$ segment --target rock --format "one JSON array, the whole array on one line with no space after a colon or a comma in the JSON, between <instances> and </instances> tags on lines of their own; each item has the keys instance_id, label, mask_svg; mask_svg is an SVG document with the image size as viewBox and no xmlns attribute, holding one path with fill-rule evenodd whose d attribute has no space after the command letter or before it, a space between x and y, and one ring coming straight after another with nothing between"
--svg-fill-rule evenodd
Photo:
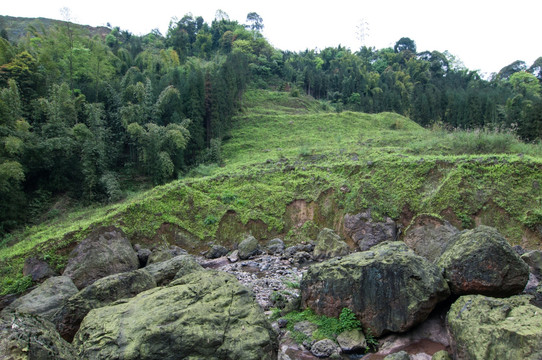
<instances>
[{"instance_id":1,"label":"rock","mask_svg":"<svg viewBox=\"0 0 542 360\"><path fill-rule=\"evenodd\" d=\"M310 243L306 244L299 244L286 248L284 252L284 257L286 258L290 258L294 257L297 252L303 252L312 253L315 247L315 244L311 241Z\"/></svg>"},{"instance_id":2,"label":"rock","mask_svg":"<svg viewBox=\"0 0 542 360\"><path fill-rule=\"evenodd\" d=\"M238 252L240 260L244 260L248 259L253 256L257 255L259 252L259 244L257 240L252 236L249 236L243 240L238 246Z\"/></svg>"},{"instance_id":3,"label":"rock","mask_svg":"<svg viewBox=\"0 0 542 360\"><path fill-rule=\"evenodd\" d=\"M521 255L521 259L527 263L530 268L530 272L534 274L538 279L542 279L542 251L538 250L534 250L525 253Z\"/></svg>"},{"instance_id":4,"label":"rock","mask_svg":"<svg viewBox=\"0 0 542 360\"><path fill-rule=\"evenodd\" d=\"M152 252L148 259L147 264L152 264L154 263L166 261L178 256L181 255L188 254L185 250L177 246L173 245L169 247L161 247L154 250Z\"/></svg>"},{"instance_id":5,"label":"rock","mask_svg":"<svg viewBox=\"0 0 542 360\"><path fill-rule=\"evenodd\" d=\"M317 360L318 358L316 357L302 345L296 343L294 339L292 338L291 334L288 330L280 339L279 349L278 360Z\"/></svg>"},{"instance_id":6,"label":"rock","mask_svg":"<svg viewBox=\"0 0 542 360\"><path fill-rule=\"evenodd\" d=\"M108 305L111 303L124 298L130 298L146 290L156 287L156 282L153 276L147 271L143 269L116 274L100 279L77 293L68 299L65 305L58 315L57 329L64 339L71 342L81 323L90 310Z\"/></svg>"},{"instance_id":7,"label":"rock","mask_svg":"<svg viewBox=\"0 0 542 360\"><path fill-rule=\"evenodd\" d=\"M226 247L219 245L213 245L210 250L209 250L205 256L206 258L210 259L214 259L222 257L227 255L229 251Z\"/></svg>"},{"instance_id":8,"label":"rock","mask_svg":"<svg viewBox=\"0 0 542 360\"><path fill-rule=\"evenodd\" d=\"M281 318L277 320L277 323L278 327L282 329L282 328L286 328L287 324L288 324L288 320L286 319Z\"/></svg>"},{"instance_id":9,"label":"rock","mask_svg":"<svg viewBox=\"0 0 542 360\"><path fill-rule=\"evenodd\" d=\"M227 256L228 260L233 263L234 263L240 260L239 258L239 254L238 250L234 250L232 253Z\"/></svg>"},{"instance_id":10,"label":"rock","mask_svg":"<svg viewBox=\"0 0 542 360\"><path fill-rule=\"evenodd\" d=\"M34 282L39 282L45 279L58 275L51 268L47 262L38 258L34 257L30 257L25 260L23 268L23 276L30 276Z\"/></svg>"},{"instance_id":11,"label":"rock","mask_svg":"<svg viewBox=\"0 0 542 360\"><path fill-rule=\"evenodd\" d=\"M444 350L442 350L437 352L432 356L432 360L452 360L452 359L448 352Z\"/></svg>"},{"instance_id":12,"label":"rock","mask_svg":"<svg viewBox=\"0 0 542 360\"><path fill-rule=\"evenodd\" d=\"M273 331L262 310L254 301L251 293L231 275L217 271L196 271L176 280L166 287L155 288L144 292L124 302L92 310L84 319L73 343L79 357L90 360L99 359L177 359L181 357L187 359L276 359L277 355L276 335Z\"/></svg>"},{"instance_id":13,"label":"rock","mask_svg":"<svg viewBox=\"0 0 542 360\"><path fill-rule=\"evenodd\" d=\"M349 330L343 332L337 336L337 341L342 351L347 353L352 352L359 352L364 350L367 348L367 344L365 336L362 331L358 330Z\"/></svg>"},{"instance_id":14,"label":"rock","mask_svg":"<svg viewBox=\"0 0 542 360\"><path fill-rule=\"evenodd\" d=\"M308 321L303 321L296 323L294 326L294 330L303 334L309 338L312 338L313 333L318 329L318 326Z\"/></svg>"},{"instance_id":15,"label":"rock","mask_svg":"<svg viewBox=\"0 0 542 360\"><path fill-rule=\"evenodd\" d=\"M137 256L139 261L139 265L140 267L144 267L147 265L148 261L149 258L152 253L150 249L145 248L141 248L137 250Z\"/></svg>"},{"instance_id":16,"label":"rock","mask_svg":"<svg viewBox=\"0 0 542 360\"><path fill-rule=\"evenodd\" d=\"M77 288L69 277L63 276L52 277L46 280L38 287L27 294L19 298L9 305L6 310L15 310L22 313L26 313L40 316L56 324L57 320L57 313L64 305L69 298L78 292Z\"/></svg>"},{"instance_id":17,"label":"rock","mask_svg":"<svg viewBox=\"0 0 542 360\"><path fill-rule=\"evenodd\" d=\"M313 260L313 259L312 255L307 252L303 251L299 251L301 252L296 252L291 260L294 265L302 265L307 263Z\"/></svg>"},{"instance_id":18,"label":"rock","mask_svg":"<svg viewBox=\"0 0 542 360\"><path fill-rule=\"evenodd\" d=\"M312 345L310 352L317 357L321 358L333 356L331 355L335 354L339 355L339 348L338 348L336 343L333 341L329 339L325 339L318 341Z\"/></svg>"},{"instance_id":19,"label":"rock","mask_svg":"<svg viewBox=\"0 0 542 360\"><path fill-rule=\"evenodd\" d=\"M158 286L162 286L168 283L174 279L190 272L201 270L202 268L191 255L180 255L166 261L151 264L146 266L144 269L148 271L155 279Z\"/></svg>"},{"instance_id":20,"label":"rock","mask_svg":"<svg viewBox=\"0 0 542 360\"><path fill-rule=\"evenodd\" d=\"M529 277L529 267L515 252L500 233L496 229L485 226L480 226L472 230L466 230L456 235L450 245L438 260L436 264L444 269L443 274L449 285L452 292L458 295L471 294L482 294L490 296L505 297L520 293L524 289Z\"/></svg>"},{"instance_id":21,"label":"rock","mask_svg":"<svg viewBox=\"0 0 542 360\"><path fill-rule=\"evenodd\" d=\"M410 360L411 358L409 354L405 351L402 351L392 354L389 355L384 358L384 360Z\"/></svg>"},{"instance_id":22,"label":"rock","mask_svg":"<svg viewBox=\"0 0 542 360\"><path fill-rule=\"evenodd\" d=\"M281 255L284 253L285 247L284 243L280 238L276 238L269 241L266 246L267 252L269 254L277 255Z\"/></svg>"},{"instance_id":23,"label":"rock","mask_svg":"<svg viewBox=\"0 0 542 360\"><path fill-rule=\"evenodd\" d=\"M385 217L383 222L373 222L369 209L365 212L354 215L346 214L344 217L344 228L345 234L355 242L363 252L364 251L369 249L373 246L385 241L394 241L397 237L397 227L394 221L390 217Z\"/></svg>"},{"instance_id":24,"label":"rock","mask_svg":"<svg viewBox=\"0 0 542 360\"><path fill-rule=\"evenodd\" d=\"M370 328L374 336L378 337L388 332L403 332L426 319L437 303L447 298L450 294L449 289L438 268L427 260L417 255L402 242L384 242L368 251L351 254L340 259L333 259L309 266L301 281L302 304L318 313L337 318L343 308L350 308L361 321L364 329Z\"/></svg>"},{"instance_id":25,"label":"rock","mask_svg":"<svg viewBox=\"0 0 542 360\"><path fill-rule=\"evenodd\" d=\"M71 344L62 339L51 322L43 318L29 314L14 312L3 312L0 316L0 359L11 360L74 360L78 359Z\"/></svg>"},{"instance_id":26,"label":"rock","mask_svg":"<svg viewBox=\"0 0 542 360\"><path fill-rule=\"evenodd\" d=\"M98 279L112 274L134 270L139 267L139 261L137 256L130 243L121 230L113 227L95 229L89 236L76 246L70 255L66 268L63 275L71 278L79 290L89 285Z\"/></svg>"},{"instance_id":27,"label":"rock","mask_svg":"<svg viewBox=\"0 0 542 360\"><path fill-rule=\"evenodd\" d=\"M448 222L432 215L423 214L418 216L414 219L406 230L403 240L415 253L427 259L434 263L442 254L454 236L460 231Z\"/></svg>"},{"instance_id":28,"label":"rock","mask_svg":"<svg viewBox=\"0 0 542 360\"><path fill-rule=\"evenodd\" d=\"M313 256L318 259L328 258L347 255L349 251L348 245L336 234L334 230L326 228L323 228L318 235L315 248L314 249Z\"/></svg>"},{"instance_id":29,"label":"rock","mask_svg":"<svg viewBox=\"0 0 542 360\"><path fill-rule=\"evenodd\" d=\"M529 296L514 296L506 299L488 297L480 295L467 295L459 298L451 307L447 316L447 322L448 330L451 336L451 345L455 359L514 359L537 360L542 359L542 311L538 308L529 304Z\"/></svg>"}]
</instances>

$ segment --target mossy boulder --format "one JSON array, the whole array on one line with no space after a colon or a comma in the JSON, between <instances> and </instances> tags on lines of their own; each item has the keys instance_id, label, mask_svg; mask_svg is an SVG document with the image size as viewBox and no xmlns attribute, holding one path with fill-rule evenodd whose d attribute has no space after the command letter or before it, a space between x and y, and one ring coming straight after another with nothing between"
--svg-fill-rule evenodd
<instances>
[{"instance_id":1,"label":"mossy boulder","mask_svg":"<svg viewBox=\"0 0 542 360\"><path fill-rule=\"evenodd\" d=\"M347 244L340 237L333 229L323 228L319 233L317 238L316 245L313 252L313 256L320 259L324 258L328 258L347 255L349 252L349 248Z\"/></svg>"},{"instance_id":2,"label":"mossy boulder","mask_svg":"<svg viewBox=\"0 0 542 360\"><path fill-rule=\"evenodd\" d=\"M74 345L80 358L91 360L98 359L158 359L162 360L185 359L276 359L277 339L264 313L254 300L252 293L240 284L234 276L219 271L196 271L174 281L168 286L149 290L121 303L92 310L84 319L74 339Z\"/></svg>"},{"instance_id":3,"label":"mossy boulder","mask_svg":"<svg viewBox=\"0 0 542 360\"><path fill-rule=\"evenodd\" d=\"M69 298L57 316L58 317L57 328L62 337L68 341L72 341L75 334L79 328L80 324L89 311L96 308L102 307L121 299L126 298L130 298L146 290L156 287L156 281L152 275L147 271L143 269L116 274L100 279Z\"/></svg>"},{"instance_id":4,"label":"mossy boulder","mask_svg":"<svg viewBox=\"0 0 542 360\"><path fill-rule=\"evenodd\" d=\"M56 330L54 324L47 320L41 317L24 313L5 311L0 316L0 359L13 360L74 360L78 359L71 344L62 339Z\"/></svg>"},{"instance_id":5,"label":"mossy boulder","mask_svg":"<svg viewBox=\"0 0 542 360\"><path fill-rule=\"evenodd\" d=\"M445 250L451 240L460 231L447 221L432 215L423 214L418 216L414 219L406 230L403 240L415 253L433 262L437 261Z\"/></svg>"},{"instance_id":6,"label":"mossy boulder","mask_svg":"<svg viewBox=\"0 0 542 360\"><path fill-rule=\"evenodd\" d=\"M450 245L438 260L436 264L444 269L443 274L453 293L460 295L471 294L480 294L498 297L505 297L520 293L524 289L529 277L529 267L512 248L506 240L494 227L480 226L474 229L463 231L455 236Z\"/></svg>"},{"instance_id":7,"label":"mossy boulder","mask_svg":"<svg viewBox=\"0 0 542 360\"><path fill-rule=\"evenodd\" d=\"M238 245L238 249L239 257L241 260L245 260L257 254L260 250L259 244L257 240L254 236L248 236Z\"/></svg>"},{"instance_id":8,"label":"mossy boulder","mask_svg":"<svg viewBox=\"0 0 542 360\"><path fill-rule=\"evenodd\" d=\"M438 268L427 260L417 255L402 242L385 242L374 247L369 251L351 254L340 259L333 259L309 266L301 281L302 304L318 313L337 318L344 307L354 311L364 328L370 328L375 337L390 332L403 332L426 319L437 303L447 298L450 294L449 289Z\"/></svg>"},{"instance_id":9,"label":"mossy boulder","mask_svg":"<svg viewBox=\"0 0 542 360\"><path fill-rule=\"evenodd\" d=\"M17 299L7 307L4 311L11 311L15 310L21 313L27 313L40 316L56 324L57 320L57 314L63 307L66 301L78 291L72 280L68 277L64 276L50 277L38 287L27 294Z\"/></svg>"},{"instance_id":10,"label":"mossy boulder","mask_svg":"<svg viewBox=\"0 0 542 360\"><path fill-rule=\"evenodd\" d=\"M67 266L64 271L63 275L71 278L79 290L84 288L100 278L117 273L135 270L139 267L139 260L136 253L133 249L131 243L120 229L113 227L102 227L95 230L85 239L77 245L70 255Z\"/></svg>"},{"instance_id":11,"label":"mossy boulder","mask_svg":"<svg viewBox=\"0 0 542 360\"><path fill-rule=\"evenodd\" d=\"M459 298L451 307L447 315L447 324L451 339L451 345L455 359L475 360L490 359L513 359L536 360L542 359L542 313L539 308L529 304L529 296L514 296L506 299L488 297L480 295L467 295Z\"/></svg>"}]
</instances>

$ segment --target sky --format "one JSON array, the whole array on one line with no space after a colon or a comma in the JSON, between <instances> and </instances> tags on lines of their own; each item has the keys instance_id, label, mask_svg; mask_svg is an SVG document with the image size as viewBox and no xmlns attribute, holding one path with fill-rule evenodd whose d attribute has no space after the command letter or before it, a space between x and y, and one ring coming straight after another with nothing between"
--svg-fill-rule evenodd
<instances>
[{"instance_id":1,"label":"sky","mask_svg":"<svg viewBox=\"0 0 542 360\"><path fill-rule=\"evenodd\" d=\"M283 0L261 1L231 0L227 1L209 0L140 2L132 1L27 0L4 2L0 8L0 15L62 19L60 8L69 7L73 22L95 26L110 24L138 35L144 35L157 27L164 36L173 17L181 18L188 13L202 17L210 24L215 17L216 10L220 9L226 12L231 19L245 24L248 12L256 12L262 17L264 26L263 34L273 46L282 50L301 51L307 49L323 49L327 47L341 45L356 51L363 45L379 48L392 47L401 37L408 37L416 42L418 52L427 50L448 51L461 61L469 69L488 75L517 60L524 60L529 67L542 53L542 44L539 40L540 26L537 16L540 12L540 0L517 0L513 1L495 0L454 0L450 1L430 0L363 0L307 1ZM357 34L361 23L366 23L363 42Z\"/></svg>"}]
</instances>

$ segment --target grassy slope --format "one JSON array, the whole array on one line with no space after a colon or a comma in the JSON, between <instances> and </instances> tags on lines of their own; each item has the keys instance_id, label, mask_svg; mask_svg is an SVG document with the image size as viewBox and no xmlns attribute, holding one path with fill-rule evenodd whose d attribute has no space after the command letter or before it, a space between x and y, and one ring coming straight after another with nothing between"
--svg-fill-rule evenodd
<instances>
[{"instance_id":1,"label":"grassy slope","mask_svg":"<svg viewBox=\"0 0 542 360\"><path fill-rule=\"evenodd\" d=\"M481 132L462 132L448 133L440 129L428 130L397 114L385 113L373 115L349 112L335 113L321 110L323 105L308 98L293 98L284 93L251 91L246 94L243 112L238 117L237 126L223 146L224 168L198 168L211 176L184 179L159 187L119 204L83 211L30 228L15 236L16 245L0 249L0 276L4 292L16 290L26 284L20 275L23 261L30 254L39 254L60 269L71 246L97 225L119 225L134 243L175 243L195 252L207 248L209 241L230 244L238 241L248 232L263 240L278 235L293 243L313 236L323 225L341 230L342 216L369 208L376 219L387 215L407 225L413 215L421 213L438 214L460 227L471 227L479 223L497 226L511 242L533 248L540 247L542 219L542 150L540 145L524 145L508 134Z\"/></svg>"}]
</instances>

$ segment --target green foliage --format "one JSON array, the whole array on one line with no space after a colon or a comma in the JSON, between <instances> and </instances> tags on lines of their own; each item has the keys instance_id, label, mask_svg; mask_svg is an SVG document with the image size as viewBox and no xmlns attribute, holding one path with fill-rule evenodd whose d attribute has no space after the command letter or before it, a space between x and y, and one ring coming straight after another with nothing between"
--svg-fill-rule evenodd
<instances>
[{"instance_id":1,"label":"green foliage","mask_svg":"<svg viewBox=\"0 0 542 360\"><path fill-rule=\"evenodd\" d=\"M19 294L25 291L32 286L32 280L30 276L17 276L19 277L11 278L7 277L2 279L0 295L13 294Z\"/></svg>"},{"instance_id":2,"label":"green foliage","mask_svg":"<svg viewBox=\"0 0 542 360\"><path fill-rule=\"evenodd\" d=\"M339 327L338 332L340 333L344 331L355 330L361 330L361 323L356 317L355 313L351 310L347 308L343 308L339 316Z\"/></svg>"},{"instance_id":3,"label":"green foliage","mask_svg":"<svg viewBox=\"0 0 542 360\"><path fill-rule=\"evenodd\" d=\"M213 215L209 215L203 220L204 225L213 225L217 223L218 221L218 219Z\"/></svg>"}]
</instances>

